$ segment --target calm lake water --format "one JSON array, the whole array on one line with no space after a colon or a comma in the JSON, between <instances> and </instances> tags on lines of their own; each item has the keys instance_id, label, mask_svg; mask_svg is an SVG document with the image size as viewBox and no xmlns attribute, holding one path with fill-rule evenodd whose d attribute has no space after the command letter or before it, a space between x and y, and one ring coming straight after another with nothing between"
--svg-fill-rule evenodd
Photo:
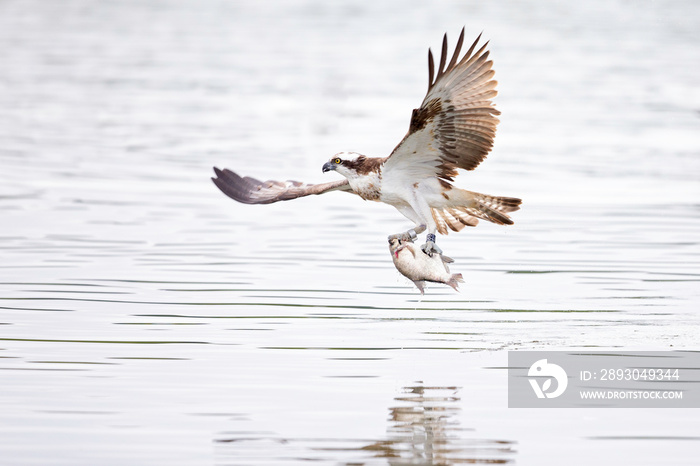
<instances>
[{"instance_id":1,"label":"calm lake water","mask_svg":"<svg viewBox=\"0 0 700 466\"><path fill-rule=\"evenodd\" d=\"M294 464L439 465L470 463L540 465L696 464L700 440L700 411L688 409L507 409L506 371L508 350L700 350L700 43L698 2L593 1L587 2L429 2L35 1L0 2L0 456L3 465L290 465ZM260 178L328 181L320 166L336 152L351 150L374 156L387 155L407 130L411 109L419 105L427 86L426 47L438 48L444 31L454 41L465 24L467 40L484 31L494 58L502 117L493 153L478 170L458 177L459 187L525 200L511 228L485 224L438 240L466 281L460 293L436 284L423 296L393 268L385 238L410 226L394 209L340 193L266 206L241 206L222 195L209 180L214 164Z\"/></svg>"}]
</instances>

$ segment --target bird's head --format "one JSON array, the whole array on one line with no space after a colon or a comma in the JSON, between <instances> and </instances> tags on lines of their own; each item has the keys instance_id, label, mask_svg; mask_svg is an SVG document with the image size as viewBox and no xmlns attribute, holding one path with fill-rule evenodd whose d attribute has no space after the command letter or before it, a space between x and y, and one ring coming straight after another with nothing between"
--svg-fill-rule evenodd
<instances>
[{"instance_id":1,"label":"bird's head","mask_svg":"<svg viewBox=\"0 0 700 466\"><path fill-rule=\"evenodd\" d=\"M322 170L324 173L330 171L336 171L347 178L356 176L358 167L366 157L352 152L342 152L335 155L327 162L323 165Z\"/></svg>"}]
</instances>

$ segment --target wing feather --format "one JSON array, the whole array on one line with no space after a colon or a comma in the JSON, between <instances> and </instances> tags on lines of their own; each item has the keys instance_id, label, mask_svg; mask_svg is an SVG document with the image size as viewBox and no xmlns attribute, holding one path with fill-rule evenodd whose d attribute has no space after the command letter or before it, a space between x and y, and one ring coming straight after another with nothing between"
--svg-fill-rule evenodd
<instances>
[{"instance_id":1,"label":"wing feather","mask_svg":"<svg viewBox=\"0 0 700 466\"><path fill-rule=\"evenodd\" d=\"M461 48L463 44L464 38L464 27L461 32L451 60L448 66L448 70L454 67L457 62ZM446 34L445 36L445 42L446 40Z\"/></svg>"},{"instance_id":2,"label":"wing feather","mask_svg":"<svg viewBox=\"0 0 700 466\"><path fill-rule=\"evenodd\" d=\"M332 191L340 191L353 192L346 179L320 184L307 184L296 181L289 181L283 182L271 180L263 182L251 177L242 177L228 169L221 170L214 167L216 176L211 179L217 187L226 195L239 202L247 204L267 204L312 195L317 195Z\"/></svg>"},{"instance_id":3,"label":"wing feather","mask_svg":"<svg viewBox=\"0 0 700 466\"><path fill-rule=\"evenodd\" d=\"M492 61L488 59L487 42L477 49L481 33L460 60L459 55L465 38L463 28L450 60L445 67L448 57L447 36L443 37L441 56L436 74L432 53L429 49L429 86L421 107L413 111L409 132L394 150L386 163L386 169L400 170L402 165L421 165L424 176L435 176L450 182L457 173L457 168L472 170L478 166L492 149L500 112L494 106L492 100L497 94Z\"/></svg>"},{"instance_id":4,"label":"wing feather","mask_svg":"<svg viewBox=\"0 0 700 466\"><path fill-rule=\"evenodd\" d=\"M440 63L436 80L440 79L444 73L444 67L446 62L447 54L447 37L446 33L443 37L441 57L440 59Z\"/></svg>"},{"instance_id":5,"label":"wing feather","mask_svg":"<svg viewBox=\"0 0 700 466\"><path fill-rule=\"evenodd\" d=\"M434 75L434 62L432 52L429 48L428 58L429 76L429 88L432 84Z\"/></svg>"}]
</instances>

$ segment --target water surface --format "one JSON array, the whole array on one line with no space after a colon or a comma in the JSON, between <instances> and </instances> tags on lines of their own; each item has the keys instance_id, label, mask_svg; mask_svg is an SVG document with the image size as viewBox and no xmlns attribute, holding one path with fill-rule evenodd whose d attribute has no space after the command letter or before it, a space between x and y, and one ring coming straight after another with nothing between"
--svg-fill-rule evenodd
<instances>
[{"instance_id":1,"label":"water surface","mask_svg":"<svg viewBox=\"0 0 700 466\"><path fill-rule=\"evenodd\" d=\"M696 2L590 2L580 5L543 2L525 4L390 2L212 2L3 2L0 6L0 267L0 454L5 465L250 464L696 464L700 416L692 410L508 410L506 377L507 351L602 349L698 350L700 291L700 95L696 78L700 52ZM341 193L266 206L238 205L219 193L209 180L214 164L261 178L324 181L320 166L339 150L386 156L406 131L411 109L420 103L427 83L426 47L438 48L443 31L454 40L465 23L468 38L482 32L490 40L500 93L496 103L503 113L493 153L478 170L458 177L460 187L525 200L512 228L484 225L439 240L465 279L461 294L435 284L424 297L393 268L385 237L409 226L395 210Z\"/></svg>"}]
</instances>

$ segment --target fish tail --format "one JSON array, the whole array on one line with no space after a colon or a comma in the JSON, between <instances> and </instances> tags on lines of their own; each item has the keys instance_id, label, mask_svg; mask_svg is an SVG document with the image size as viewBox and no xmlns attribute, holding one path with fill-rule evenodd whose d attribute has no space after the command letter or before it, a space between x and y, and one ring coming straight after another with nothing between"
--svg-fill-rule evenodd
<instances>
[{"instance_id":1,"label":"fish tail","mask_svg":"<svg viewBox=\"0 0 700 466\"><path fill-rule=\"evenodd\" d=\"M458 288L458 284L460 283L464 283L464 281L463 277L461 273L456 273L458 274L453 274L447 284L453 288L454 290L459 291Z\"/></svg>"}]
</instances>

